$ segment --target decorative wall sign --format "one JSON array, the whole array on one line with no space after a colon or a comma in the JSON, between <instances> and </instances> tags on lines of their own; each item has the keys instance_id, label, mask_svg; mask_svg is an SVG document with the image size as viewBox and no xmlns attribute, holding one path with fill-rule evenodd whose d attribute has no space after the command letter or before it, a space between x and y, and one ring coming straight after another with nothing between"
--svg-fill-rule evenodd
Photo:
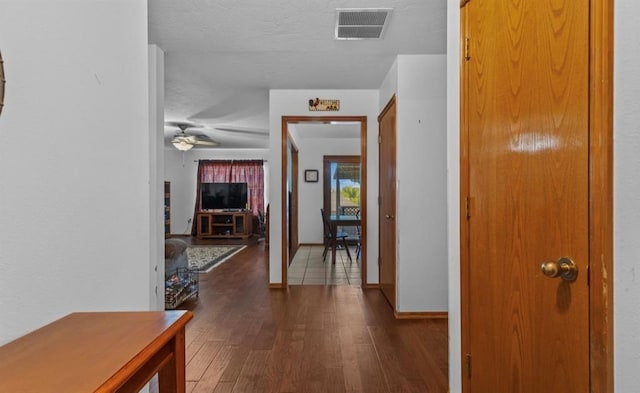
<instances>
[{"instance_id":1,"label":"decorative wall sign","mask_svg":"<svg viewBox=\"0 0 640 393\"><path fill-rule=\"evenodd\" d=\"M318 182L318 170L305 170L305 182Z\"/></svg>"},{"instance_id":2,"label":"decorative wall sign","mask_svg":"<svg viewBox=\"0 0 640 393\"><path fill-rule=\"evenodd\" d=\"M309 99L309 111L339 111L340 105L340 100L334 99L322 99L315 97L317 98Z\"/></svg>"}]
</instances>

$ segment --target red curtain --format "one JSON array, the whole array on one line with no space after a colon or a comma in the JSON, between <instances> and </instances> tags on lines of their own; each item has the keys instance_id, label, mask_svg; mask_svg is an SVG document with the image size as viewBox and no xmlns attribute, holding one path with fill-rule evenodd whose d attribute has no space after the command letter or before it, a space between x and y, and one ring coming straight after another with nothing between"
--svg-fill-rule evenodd
<instances>
[{"instance_id":1,"label":"red curtain","mask_svg":"<svg viewBox=\"0 0 640 393\"><path fill-rule=\"evenodd\" d=\"M200 188L200 183L209 183L218 182L222 183L233 182L231 179L232 172L232 168L234 161L224 161L204 160L200 160L198 168L198 195Z\"/></svg>"},{"instance_id":2,"label":"red curtain","mask_svg":"<svg viewBox=\"0 0 640 393\"><path fill-rule=\"evenodd\" d=\"M249 208L256 218L259 212L264 213L264 179L263 160L200 160L198 167L196 198L193 221L192 222L192 234L196 234L196 215L200 208L200 189L202 183L223 182L240 182L247 183L248 202Z\"/></svg>"}]
</instances>

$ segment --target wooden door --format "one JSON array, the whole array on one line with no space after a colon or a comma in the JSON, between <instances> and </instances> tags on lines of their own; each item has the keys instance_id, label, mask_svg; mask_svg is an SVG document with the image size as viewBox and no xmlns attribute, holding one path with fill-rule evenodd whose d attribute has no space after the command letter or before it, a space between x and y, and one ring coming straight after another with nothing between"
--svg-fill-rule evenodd
<instances>
[{"instance_id":1,"label":"wooden door","mask_svg":"<svg viewBox=\"0 0 640 393\"><path fill-rule=\"evenodd\" d=\"M291 210L290 215L291 223L290 221L289 258L289 263L290 265L299 247L299 205L298 200L299 196L298 191L299 161L299 149L294 145L292 145L292 174L291 195L290 206Z\"/></svg>"},{"instance_id":2,"label":"wooden door","mask_svg":"<svg viewBox=\"0 0 640 393\"><path fill-rule=\"evenodd\" d=\"M467 215L463 223L463 261L463 308L466 312L463 354L467 360L462 377L466 392L514 393L519 392L589 392L589 296L587 271L589 243L589 172L589 2L570 0L547 1L529 0L470 0L463 11L463 37L462 118L463 130L461 155L468 164L463 177ZM566 256L575 262L578 273L574 281L546 277L540 269L543 262L555 261Z\"/></svg>"},{"instance_id":3,"label":"wooden door","mask_svg":"<svg viewBox=\"0 0 640 393\"><path fill-rule=\"evenodd\" d=\"M395 218L396 212L396 104L394 95L378 118L379 126L379 194L380 199L379 208L379 279L381 290L395 311L396 307L396 235L397 231Z\"/></svg>"}]
</instances>

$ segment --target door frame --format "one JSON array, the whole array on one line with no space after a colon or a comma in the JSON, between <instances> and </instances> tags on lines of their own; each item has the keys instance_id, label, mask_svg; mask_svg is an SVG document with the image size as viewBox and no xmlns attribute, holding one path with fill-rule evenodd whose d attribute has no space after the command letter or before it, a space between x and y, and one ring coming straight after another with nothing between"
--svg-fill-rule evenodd
<instances>
[{"instance_id":1,"label":"door frame","mask_svg":"<svg viewBox=\"0 0 640 393\"><path fill-rule=\"evenodd\" d=\"M289 142L291 143L292 180L291 189L291 212L290 245L291 251L289 257L288 265L292 263L293 258L299 247L299 227L298 223L299 211L298 205L299 165L298 157L299 149L293 140L289 138Z\"/></svg>"},{"instance_id":2,"label":"door frame","mask_svg":"<svg viewBox=\"0 0 640 393\"><path fill-rule=\"evenodd\" d=\"M392 242L382 242L380 238L383 226L382 197L382 181L378 181L378 193L379 197L378 206L378 265L379 285L384 297L392 308L394 314L398 319L397 303L398 305L398 227L397 222L398 210L397 192L398 194L397 183L393 185L393 192L394 196L393 207L395 218L393 221L393 231L394 237ZM377 118L378 122L378 141L379 145L378 156L378 163L379 179L381 178L380 173L383 173L381 166L383 163L381 158L382 142L381 121L389 112L393 106L395 120L393 124L393 146L394 155L392 165L397 182L397 99L396 94L393 94ZM385 291L385 284L382 279L383 254L382 247L389 247L389 243L392 245L393 265L393 300L389 299ZM385 262L390 263L390 261Z\"/></svg>"},{"instance_id":3,"label":"door frame","mask_svg":"<svg viewBox=\"0 0 640 393\"><path fill-rule=\"evenodd\" d=\"M329 124L331 122L360 122L360 151L361 173L362 178L361 183L361 245L362 249L361 254L361 287L366 288L367 266L367 156L367 116L281 116L281 157L282 161L281 170L282 179L281 190L281 206L282 210L281 225L281 249L282 253L281 260L281 284L284 289L288 286L287 274L288 266L288 259L287 219L286 210L287 182L287 168L288 164L287 143L289 133L288 125L308 122L312 122L316 123L321 122Z\"/></svg>"},{"instance_id":4,"label":"door frame","mask_svg":"<svg viewBox=\"0 0 640 393\"><path fill-rule=\"evenodd\" d=\"M614 393L613 344L613 77L613 0L590 0L589 33L590 38L589 51L589 214L589 334L590 388L592 392ZM466 198L469 193L469 160L467 146L469 135L464 86L466 82L465 61L461 50L460 57L460 198L460 269L462 346L461 359L465 359L469 346L470 299L469 294L470 275L469 262L469 230L466 212L468 208ZM461 11L460 47L465 48L465 28L464 11ZM463 393L469 390L466 365L461 366ZM473 0L461 0L460 8Z\"/></svg>"}]
</instances>

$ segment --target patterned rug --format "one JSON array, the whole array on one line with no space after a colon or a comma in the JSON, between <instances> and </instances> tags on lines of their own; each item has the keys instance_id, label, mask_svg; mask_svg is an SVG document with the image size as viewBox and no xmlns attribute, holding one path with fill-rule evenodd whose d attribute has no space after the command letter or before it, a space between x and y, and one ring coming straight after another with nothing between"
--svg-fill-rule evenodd
<instances>
[{"instance_id":1,"label":"patterned rug","mask_svg":"<svg viewBox=\"0 0 640 393\"><path fill-rule=\"evenodd\" d=\"M221 264L246 247L241 245L202 246L190 246L186 249L189 266L190 269L196 270L201 273L205 273L210 271L215 267Z\"/></svg>"}]
</instances>

